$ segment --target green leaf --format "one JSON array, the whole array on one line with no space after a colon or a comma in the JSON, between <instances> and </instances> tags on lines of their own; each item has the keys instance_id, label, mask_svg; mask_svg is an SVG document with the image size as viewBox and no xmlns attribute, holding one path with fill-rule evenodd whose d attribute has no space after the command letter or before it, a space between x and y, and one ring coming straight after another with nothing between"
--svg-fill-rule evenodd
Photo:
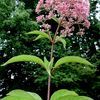
<instances>
[{"instance_id":1,"label":"green leaf","mask_svg":"<svg viewBox=\"0 0 100 100\"><path fill-rule=\"evenodd\" d=\"M33 95L32 95L26 92L27 92L19 89L17 89L10 92L9 92L6 97L4 97L2 100L39 100L39 99L36 99L36 97L35 97L36 95L33 96ZM40 100L41 100L41 99Z\"/></svg>"},{"instance_id":2,"label":"green leaf","mask_svg":"<svg viewBox=\"0 0 100 100\"><path fill-rule=\"evenodd\" d=\"M50 100L59 100L57 99L63 96L73 95L77 96L78 94L73 91L70 91L66 89L63 89L59 90L53 93L53 95L52 95Z\"/></svg>"},{"instance_id":3,"label":"green leaf","mask_svg":"<svg viewBox=\"0 0 100 100\"><path fill-rule=\"evenodd\" d=\"M34 100L42 100L42 99L38 94L31 92L26 92L28 93L34 98L36 99Z\"/></svg>"},{"instance_id":4,"label":"green leaf","mask_svg":"<svg viewBox=\"0 0 100 100\"><path fill-rule=\"evenodd\" d=\"M45 68L49 75L51 76L51 71L53 64L53 62L54 58L52 58L50 62L45 58L47 57L44 57L44 60Z\"/></svg>"},{"instance_id":5,"label":"green leaf","mask_svg":"<svg viewBox=\"0 0 100 100\"><path fill-rule=\"evenodd\" d=\"M35 30L37 31L32 31L24 34L31 34L40 35L39 38L40 38L40 36L43 38L46 38L50 40L50 38L48 34L44 32L40 31L39 31Z\"/></svg>"},{"instance_id":6,"label":"green leaf","mask_svg":"<svg viewBox=\"0 0 100 100\"><path fill-rule=\"evenodd\" d=\"M11 96L7 96L1 99L2 100L27 100L27 97L26 99L22 99L24 98L22 97ZM31 98L30 100L32 100ZM28 97L28 99L29 99L29 98Z\"/></svg>"},{"instance_id":7,"label":"green leaf","mask_svg":"<svg viewBox=\"0 0 100 100\"><path fill-rule=\"evenodd\" d=\"M57 99L54 100L94 100L92 98L84 96L79 96L67 95L69 96L64 96L60 97Z\"/></svg>"},{"instance_id":8,"label":"green leaf","mask_svg":"<svg viewBox=\"0 0 100 100\"><path fill-rule=\"evenodd\" d=\"M44 63L39 57L30 55L20 55L13 57L3 64L0 66L6 66L4 65L10 64L16 62L33 62L39 64L44 67Z\"/></svg>"},{"instance_id":9,"label":"green leaf","mask_svg":"<svg viewBox=\"0 0 100 100\"><path fill-rule=\"evenodd\" d=\"M38 36L33 40L35 41L40 39L45 38L44 36L40 35Z\"/></svg>"},{"instance_id":10,"label":"green leaf","mask_svg":"<svg viewBox=\"0 0 100 100\"><path fill-rule=\"evenodd\" d=\"M66 49L66 41L63 37L59 36L56 36L55 42L61 42L63 45L64 49Z\"/></svg>"},{"instance_id":11,"label":"green leaf","mask_svg":"<svg viewBox=\"0 0 100 100\"><path fill-rule=\"evenodd\" d=\"M53 67L54 57L53 57L50 62L49 65L51 70Z\"/></svg>"},{"instance_id":12,"label":"green leaf","mask_svg":"<svg viewBox=\"0 0 100 100\"><path fill-rule=\"evenodd\" d=\"M55 62L54 68L58 68L61 64L73 62L71 63L78 63L88 65L93 66L90 62L83 58L76 56L68 56L60 58L56 63Z\"/></svg>"},{"instance_id":13,"label":"green leaf","mask_svg":"<svg viewBox=\"0 0 100 100\"><path fill-rule=\"evenodd\" d=\"M45 68L48 74L51 76L51 71L48 65L49 65L49 62L46 58L45 56L44 59Z\"/></svg>"},{"instance_id":14,"label":"green leaf","mask_svg":"<svg viewBox=\"0 0 100 100\"><path fill-rule=\"evenodd\" d=\"M49 64L49 62L45 56L44 59L44 60L45 67L46 69Z\"/></svg>"}]
</instances>

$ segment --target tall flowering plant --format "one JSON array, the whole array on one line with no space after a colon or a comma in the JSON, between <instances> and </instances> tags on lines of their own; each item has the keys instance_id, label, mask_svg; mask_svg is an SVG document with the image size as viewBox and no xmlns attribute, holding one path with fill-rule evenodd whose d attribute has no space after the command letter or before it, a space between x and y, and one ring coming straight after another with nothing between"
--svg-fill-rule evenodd
<instances>
[{"instance_id":1,"label":"tall flowering plant","mask_svg":"<svg viewBox=\"0 0 100 100\"><path fill-rule=\"evenodd\" d=\"M75 25L78 25L78 29L79 29L77 33L79 35L83 35L84 33L84 27L89 28L90 24L90 23L87 18L89 15L89 11L90 7L89 0L39 0L39 1L36 8L36 13L40 16L37 16L37 22L41 24L41 31L45 32L49 35L51 44L52 44L51 49L51 60L53 57L53 48L54 44L58 41L62 42L65 48L66 43L64 39L62 37L70 36L73 35L75 29ZM51 37L52 27L48 22L48 20L50 20L53 19L58 23L58 27L56 29L54 33L54 37L52 39ZM49 84L48 84L48 97L47 95L48 100L49 100L50 94L50 84ZM47 82L50 83L50 75Z\"/></svg>"},{"instance_id":2,"label":"tall flowering plant","mask_svg":"<svg viewBox=\"0 0 100 100\"><path fill-rule=\"evenodd\" d=\"M67 56L60 58L55 64L54 61L54 55L53 57L54 47L55 43L60 42L63 44L64 48L66 48L66 42L64 38L73 35L74 32L75 34L76 26L78 26L77 29L78 30L76 33L77 35L81 35L82 36L85 32L84 33L85 28L89 28L90 24L87 18L89 15L89 11L90 7L89 0L39 0L39 1L35 10L38 16L36 18L37 21L40 25L40 31L34 31L26 33L27 34L33 34L38 35L35 40L42 39L40 38L45 39L45 38L49 40L51 44L50 59L51 60L47 60L45 56L44 59L44 60L36 56L30 55L26 55L26 54L13 57L10 59L5 63L1 66L4 66L11 63L24 61L33 62L37 63L46 69L46 70L48 74L48 83L47 96L47 100L69 100L74 100L74 98L78 100L80 99L83 100L92 100L91 98L79 96L75 92L66 90L65 89L61 90L58 91L51 96L51 99L50 98L50 86L52 73L57 69L55 68L59 68L61 64L72 62L75 62L84 64L88 65L93 66L92 64L83 58L76 56ZM53 26L49 23L52 19L54 21L57 23L57 27L53 25ZM17 89L17 93L19 92L23 93L23 91L18 90ZM37 95L35 94L33 94L31 93L33 97ZM10 93L11 96L14 92L14 91ZM33 99L36 100L42 100L37 97L39 99ZM53 30L53 28L56 28L56 30ZM51 35L52 33L53 35L53 36ZM6 100L5 98L4 100ZM28 98L27 100L29 100ZM69 96L70 95L72 96Z\"/></svg>"}]
</instances>

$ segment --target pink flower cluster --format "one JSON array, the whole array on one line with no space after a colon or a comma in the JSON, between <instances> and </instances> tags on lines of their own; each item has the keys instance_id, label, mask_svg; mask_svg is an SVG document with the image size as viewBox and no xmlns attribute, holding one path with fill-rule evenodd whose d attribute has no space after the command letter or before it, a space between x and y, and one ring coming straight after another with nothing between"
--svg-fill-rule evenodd
<instances>
[{"instance_id":1,"label":"pink flower cluster","mask_svg":"<svg viewBox=\"0 0 100 100\"><path fill-rule=\"evenodd\" d=\"M89 0L39 0L38 4L37 5L36 10L37 14L39 14L38 18L37 16L37 21L40 22L44 23L43 24L43 26L47 19L48 20L49 20L54 17L58 18L59 21L62 20L60 24L61 24L61 25L64 29L60 31L62 34L66 36L67 35L71 35L75 28L74 25L79 25L77 26L83 25L83 27L85 27L89 28L90 24L87 18L89 16L89 12L90 8ZM77 32L81 35L83 34L82 31L84 29L80 29L81 31L82 32ZM48 12L45 14L41 14L42 11ZM47 23L46 24L47 26Z\"/></svg>"}]
</instances>

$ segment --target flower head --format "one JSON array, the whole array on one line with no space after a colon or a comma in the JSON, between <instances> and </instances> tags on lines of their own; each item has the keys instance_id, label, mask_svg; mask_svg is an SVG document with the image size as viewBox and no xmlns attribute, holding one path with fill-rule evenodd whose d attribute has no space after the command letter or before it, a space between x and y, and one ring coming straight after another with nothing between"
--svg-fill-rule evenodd
<instances>
[{"instance_id":1,"label":"flower head","mask_svg":"<svg viewBox=\"0 0 100 100\"><path fill-rule=\"evenodd\" d=\"M62 28L63 26L63 30L59 31L63 34L69 35L71 33L72 35L73 27L73 26L77 25L80 26L78 25L83 25L83 27L85 27L89 28L89 24L90 25L88 20L87 19L88 15L89 17L89 11L90 7L89 0L39 0L38 5L37 3L36 11L39 15L39 12L41 17L41 11L43 15L43 11L44 13L44 17L45 21L43 21L41 18L41 21L45 22L47 21L45 20L49 20L53 18L54 17L58 18L58 20L62 19L61 26ZM37 20L38 22L38 19ZM63 32L65 33L62 33Z\"/></svg>"}]
</instances>

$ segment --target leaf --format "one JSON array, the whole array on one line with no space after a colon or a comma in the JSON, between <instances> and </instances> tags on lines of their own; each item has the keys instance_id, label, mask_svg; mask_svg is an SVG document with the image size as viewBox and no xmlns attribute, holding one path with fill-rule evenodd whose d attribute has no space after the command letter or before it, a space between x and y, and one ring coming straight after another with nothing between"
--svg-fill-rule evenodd
<instances>
[{"instance_id":1,"label":"leaf","mask_svg":"<svg viewBox=\"0 0 100 100\"><path fill-rule=\"evenodd\" d=\"M51 71L48 65L49 65L49 62L46 58L45 56L44 59L45 68L49 75L51 76Z\"/></svg>"},{"instance_id":2,"label":"leaf","mask_svg":"<svg viewBox=\"0 0 100 100\"><path fill-rule=\"evenodd\" d=\"M61 42L63 45L64 49L66 49L66 41L63 37L59 36L56 36L55 42L56 41L57 42Z\"/></svg>"},{"instance_id":3,"label":"leaf","mask_svg":"<svg viewBox=\"0 0 100 100\"><path fill-rule=\"evenodd\" d=\"M68 56L60 58L56 63L55 62L54 68L58 68L61 64L73 62L71 63L79 63L87 65L93 66L90 62L83 58L76 56Z\"/></svg>"},{"instance_id":4,"label":"leaf","mask_svg":"<svg viewBox=\"0 0 100 100\"><path fill-rule=\"evenodd\" d=\"M39 100L37 99L33 96L30 95L30 94L23 90L17 89L15 90L14 90L8 93L7 96L2 99L3 100Z\"/></svg>"},{"instance_id":5,"label":"leaf","mask_svg":"<svg viewBox=\"0 0 100 100\"><path fill-rule=\"evenodd\" d=\"M1 99L2 100L23 100L23 98L23 97L10 96L7 96ZM25 99L24 100L27 100L27 98ZM32 100L31 98L30 100ZM28 99L29 99L30 98L28 98Z\"/></svg>"},{"instance_id":6,"label":"leaf","mask_svg":"<svg viewBox=\"0 0 100 100\"><path fill-rule=\"evenodd\" d=\"M45 66L48 66L49 62L45 56L44 58L44 62Z\"/></svg>"},{"instance_id":7,"label":"leaf","mask_svg":"<svg viewBox=\"0 0 100 100\"><path fill-rule=\"evenodd\" d=\"M34 41L38 40L42 38L46 38L44 36L40 35L38 36L34 39Z\"/></svg>"},{"instance_id":8,"label":"leaf","mask_svg":"<svg viewBox=\"0 0 100 100\"><path fill-rule=\"evenodd\" d=\"M94 100L92 98L84 96L79 96L67 95L69 96L64 96L60 97L57 99L54 100Z\"/></svg>"},{"instance_id":9,"label":"leaf","mask_svg":"<svg viewBox=\"0 0 100 100\"><path fill-rule=\"evenodd\" d=\"M51 76L51 69L53 65L53 62L54 58L52 58L50 62L45 58L47 57L44 57L44 60L45 68L49 75Z\"/></svg>"},{"instance_id":10,"label":"leaf","mask_svg":"<svg viewBox=\"0 0 100 100\"><path fill-rule=\"evenodd\" d=\"M31 92L26 92L28 93L34 98L36 99L34 100L42 100L42 99L38 94Z\"/></svg>"},{"instance_id":11,"label":"leaf","mask_svg":"<svg viewBox=\"0 0 100 100\"><path fill-rule=\"evenodd\" d=\"M54 56L49 63L49 66L51 70L53 68Z\"/></svg>"},{"instance_id":12,"label":"leaf","mask_svg":"<svg viewBox=\"0 0 100 100\"><path fill-rule=\"evenodd\" d=\"M50 41L49 35L47 33L40 31L36 31L38 30L34 31L32 31L24 34L30 34L41 35L42 37L43 39L43 37L49 39ZM39 37L40 37L40 36L39 35Z\"/></svg>"},{"instance_id":13,"label":"leaf","mask_svg":"<svg viewBox=\"0 0 100 100\"><path fill-rule=\"evenodd\" d=\"M44 67L44 63L39 57L30 55L19 55L14 57L13 57L3 64L0 66L6 66L4 65L10 64L16 62L24 62L22 61L27 62L33 62L39 64Z\"/></svg>"},{"instance_id":14,"label":"leaf","mask_svg":"<svg viewBox=\"0 0 100 100\"><path fill-rule=\"evenodd\" d=\"M38 94L31 92L27 92L23 90L17 89L15 90L14 90L8 93L7 96L2 99L3 100L42 100L40 96Z\"/></svg>"},{"instance_id":15,"label":"leaf","mask_svg":"<svg viewBox=\"0 0 100 100\"><path fill-rule=\"evenodd\" d=\"M78 94L73 91L70 91L66 89L63 89L59 90L53 93L53 95L52 95L50 100L59 100L57 99L63 96L73 95L77 96Z\"/></svg>"}]
</instances>

